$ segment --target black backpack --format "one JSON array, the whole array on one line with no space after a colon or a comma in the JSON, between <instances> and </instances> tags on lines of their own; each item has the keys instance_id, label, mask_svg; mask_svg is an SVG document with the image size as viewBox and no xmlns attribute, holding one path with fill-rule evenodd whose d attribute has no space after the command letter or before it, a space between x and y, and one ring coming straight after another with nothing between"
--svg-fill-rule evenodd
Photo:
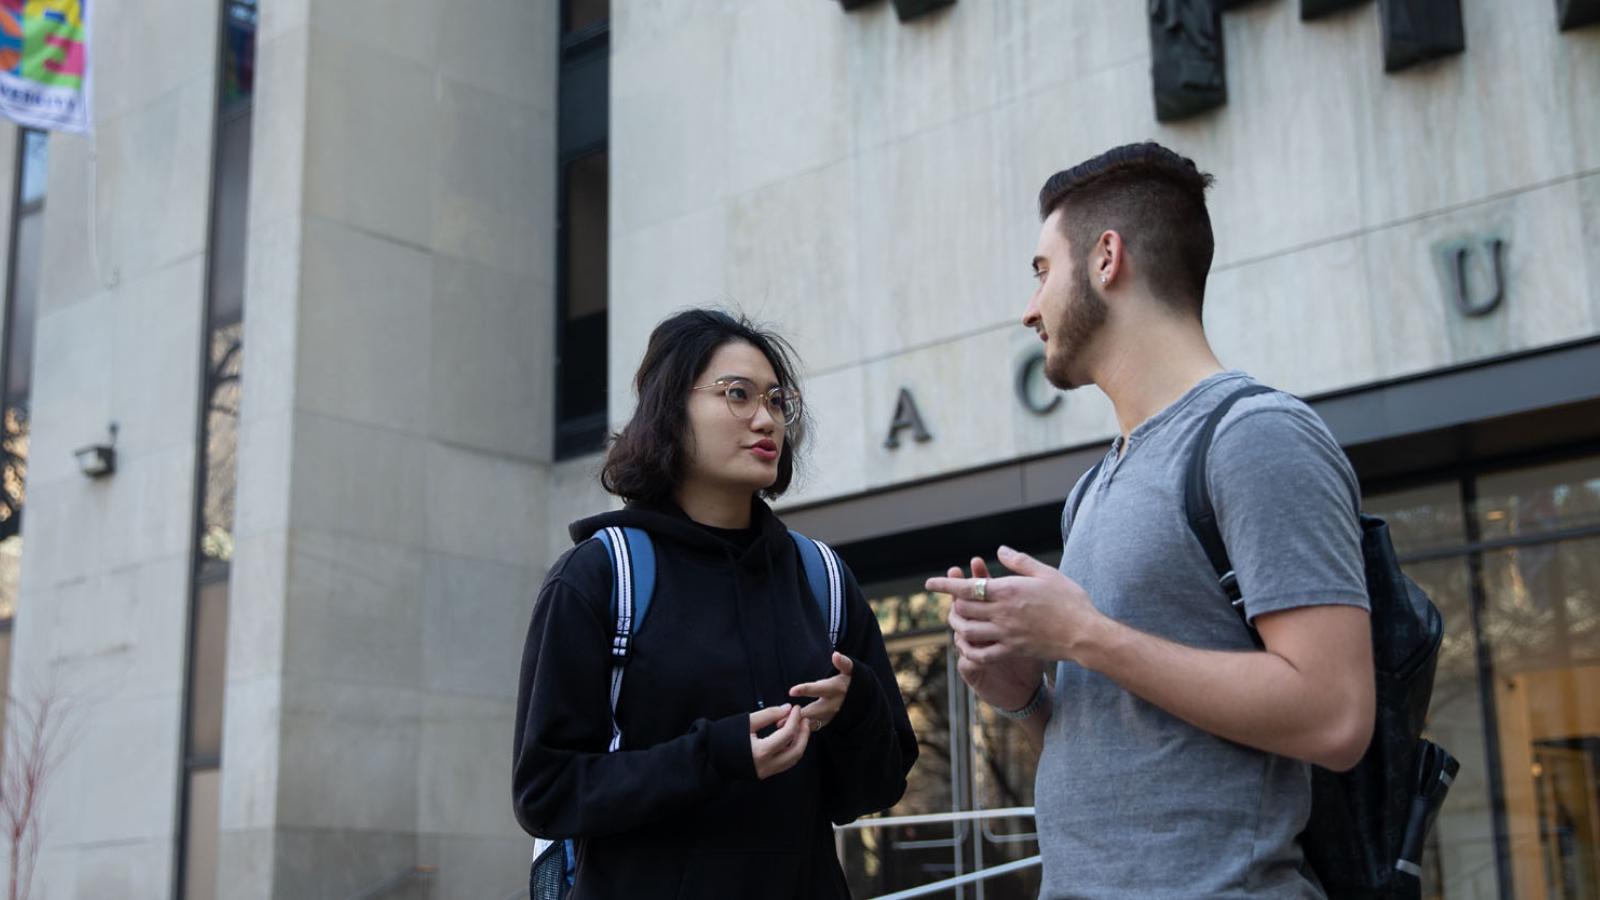
<instances>
[{"instance_id":1,"label":"black backpack","mask_svg":"<svg viewBox=\"0 0 1600 900\"><path fill-rule=\"evenodd\" d=\"M1377 698L1373 739L1359 764L1343 774L1313 766L1313 809L1301 841L1306 857L1332 900L1398 900L1421 897L1421 861L1424 841L1460 765L1444 748L1422 739L1443 632L1442 616L1422 590L1401 571L1385 521L1365 514L1360 516L1365 573L1370 607ZM1204 423L1187 466L1184 491L1187 522L1212 564L1222 588L1259 648L1262 641L1245 617L1244 603L1216 521L1207 486L1206 465L1214 433L1223 416L1241 399L1274 390L1254 384L1225 397ZM1100 468L1096 464L1074 502L1074 511Z\"/></svg>"}]
</instances>

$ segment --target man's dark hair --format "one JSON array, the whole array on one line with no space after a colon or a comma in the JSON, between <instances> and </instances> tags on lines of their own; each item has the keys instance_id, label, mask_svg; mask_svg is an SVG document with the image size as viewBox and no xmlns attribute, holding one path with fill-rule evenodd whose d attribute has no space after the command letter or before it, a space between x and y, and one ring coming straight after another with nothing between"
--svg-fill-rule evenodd
<instances>
[{"instance_id":1,"label":"man's dark hair","mask_svg":"<svg viewBox=\"0 0 1600 900\"><path fill-rule=\"evenodd\" d=\"M728 343L743 342L752 345L766 357L782 387L796 387L795 352L785 339L748 321L719 310L693 309L672 315L654 328L634 380L638 403L631 420L613 436L600 476L603 488L629 502L659 504L672 501L683 480L690 453L691 431L686 407L697 376L705 369L716 350ZM760 494L767 499L776 499L790 486L808 418L802 405L801 419L786 428L776 480Z\"/></svg>"},{"instance_id":2,"label":"man's dark hair","mask_svg":"<svg viewBox=\"0 0 1600 900\"><path fill-rule=\"evenodd\" d=\"M1184 310L1199 316L1214 251L1213 235L1204 195L1214 179L1198 169L1194 162L1156 143L1148 142L1117 147L1048 178L1038 197L1041 221L1060 208L1063 212L1061 223L1070 248L1081 267L1101 233L1116 230L1155 294Z\"/></svg>"}]
</instances>

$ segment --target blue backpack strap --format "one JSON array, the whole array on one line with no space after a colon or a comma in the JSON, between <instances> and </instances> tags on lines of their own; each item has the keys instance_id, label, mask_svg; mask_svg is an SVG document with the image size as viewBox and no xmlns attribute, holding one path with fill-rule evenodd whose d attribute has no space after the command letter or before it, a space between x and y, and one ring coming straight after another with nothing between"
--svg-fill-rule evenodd
<instances>
[{"instance_id":1,"label":"blue backpack strap","mask_svg":"<svg viewBox=\"0 0 1600 900\"><path fill-rule=\"evenodd\" d=\"M828 629L830 647L837 649L844 632L843 568L835 552L823 542L813 540L791 530L790 535L799 552L807 582Z\"/></svg>"},{"instance_id":2,"label":"blue backpack strap","mask_svg":"<svg viewBox=\"0 0 1600 900\"><path fill-rule=\"evenodd\" d=\"M614 625L610 647L612 660L610 699L613 733L608 753L620 748L621 734L616 715L624 671L631 654L632 639L650 609L656 578L656 561L652 542L647 532L634 528L607 527L595 534L607 549L612 568L612 586L610 602Z\"/></svg>"},{"instance_id":3,"label":"blue backpack strap","mask_svg":"<svg viewBox=\"0 0 1600 900\"><path fill-rule=\"evenodd\" d=\"M637 634L650 610L656 580L657 563L652 540L646 531L636 528L622 528L622 532L630 552L633 582L633 609L632 632Z\"/></svg>"},{"instance_id":4,"label":"blue backpack strap","mask_svg":"<svg viewBox=\"0 0 1600 900\"><path fill-rule=\"evenodd\" d=\"M632 651L632 640L650 609L656 578L656 559L652 542L647 532L636 528L607 527L594 535L606 547L612 571L610 605L614 625L610 649L612 660L609 697L612 731L608 752L620 750L622 736L616 713L624 672ZM574 839L564 841L565 878L569 889L575 884L576 846Z\"/></svg>"}]
</instances>

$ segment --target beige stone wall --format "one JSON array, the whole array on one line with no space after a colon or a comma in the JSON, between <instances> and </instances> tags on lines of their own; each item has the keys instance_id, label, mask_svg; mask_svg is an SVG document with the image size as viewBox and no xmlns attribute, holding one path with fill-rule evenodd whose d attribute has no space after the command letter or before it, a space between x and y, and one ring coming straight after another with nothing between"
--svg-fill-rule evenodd
<instances>
[{"instance_id":1,"label":"beige stone wall","mask_svg":"<svg viewBox=\"0 0 1600 900\"><path fill-rule=\"evenodd\" d=\"M247 352L238 525L223 771L221 897L340 900L415 866L436 866L427 896L507 896L525 881L529 841L510 816L509 765L517 665L535 590L547 564L544 502L550 458L555 187L556 12L554 2L378 3L314 0L262 6L246 313ZM424 896L418 883L398 887L394 896Z\"/></svg>"},{"instance_id":2,"label":"beige stone wall","mask_svg":"<svg viewBox=\"0 0 1600 900\"><path fill-rule=\"evenodd\" d=\"M1035 194L1047 175L1116 144L1154 138L1191 156L1219 179L1210 204L1219 245L1206 309L1208 325L1224 362L1308 395L1600 333L1600 206L1599 30L1558 33L1551 12L1488 0L1465 0L1467 53L1396 75L1385 75L1375 6L1304 24L1291 2L1255 3L1225 15L1229 104L1203 117L1166 127L1154 121L1143 5L1056 0L1016 3L965 2L914 23L899 24L887 2L846 15L835 4L753 0L741 3L617 3L613 28L612 384L627 384L652 324L679 306L732 301L795 339L808 369L806 392L818 422L810 477L790 502L813 501L1107 438L1115 428L1102 395L1078 391L1044 418L1026 412L1013 394L1017 361L1037 344L1017 323L1032 286L1027 267L1037 233ZM1468 320L1455 313L1446 279L1452 242L1496 236L1506 240L1507 302L1490 318ZM883 448L899 387L913 390L934 440ZM1477 252L1468 282L1486 292L1490 269ZM626 418L633 398L614 390L612 419Z\"/></svg>"}]
</instances>

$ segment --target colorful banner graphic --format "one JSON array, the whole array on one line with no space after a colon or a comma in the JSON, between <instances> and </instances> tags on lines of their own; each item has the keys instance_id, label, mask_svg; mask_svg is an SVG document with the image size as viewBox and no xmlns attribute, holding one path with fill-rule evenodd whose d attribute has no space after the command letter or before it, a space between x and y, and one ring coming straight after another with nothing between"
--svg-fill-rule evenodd
<instances>
[{"instance_id":1,"label":"colorful banner graphic","mask_svg":"<svg viewBox=\"0 0 1600 900\"><path fill-rule=\"evenodd\" d=\"M40 129L84 133L91 131L90 97L89 0L0 0L0 113L22 125Z\"/></svg>"}]
</instances>

